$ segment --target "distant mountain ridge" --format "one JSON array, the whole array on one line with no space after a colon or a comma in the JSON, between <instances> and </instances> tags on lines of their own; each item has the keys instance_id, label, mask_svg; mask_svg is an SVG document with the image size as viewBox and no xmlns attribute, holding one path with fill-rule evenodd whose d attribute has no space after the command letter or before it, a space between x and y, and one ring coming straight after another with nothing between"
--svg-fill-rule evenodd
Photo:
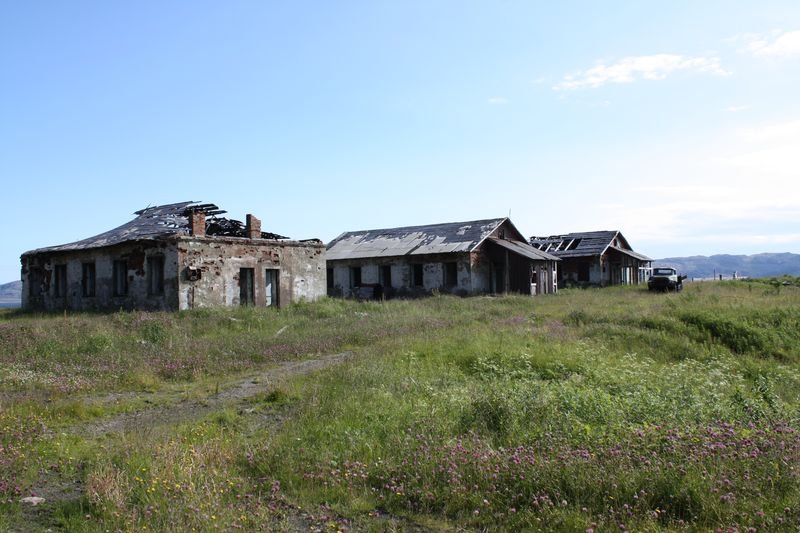
<instances>
[{"instance_id":1,"label":"distant mountain ridge","mask_svg":"<svg viewBox=\"0 0 800 533\"><path fill-rule=\"evenodd\" d=\"M22 282L18 280L4 284L0 284L0 306L5 307L9 306L1 304L15 304L18 306L21 302Z\"/></svg>"},{"instance_id":2,"label":"distant mountain ridge","mask_svg":"<svg viewBox=\"0 0 800 533\"><path fill-rule=\"evenodd\" d=\"M729 279L735 274L740 277L765 277L787 275L800 276L800 254L788 253L762 253L751 255L732 255L724 254L708 256L673 257L654 260L653 266L672 266L677 268L684 274L690 277L701 278L707 278L718 277L721 273L725 279Z\"/></svg>"}]
</instances>

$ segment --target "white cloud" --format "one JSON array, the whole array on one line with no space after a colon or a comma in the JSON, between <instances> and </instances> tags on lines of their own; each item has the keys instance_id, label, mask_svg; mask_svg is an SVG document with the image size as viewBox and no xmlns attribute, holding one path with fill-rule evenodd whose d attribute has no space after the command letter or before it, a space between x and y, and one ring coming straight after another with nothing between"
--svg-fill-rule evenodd
<instances>
[{"instance_id":1,"label":"white cloud","mask_svg":"<svg viewBox=\"0 0 800 533\"><path fill-rule=\"evenodd\" d=\"M631 83L640 79L651 80L661 80L676 72L683 71L721 75L730 74L722 68L718 57L689 57L672 54L657 54L648 56L634 56L623 58L612 64L599 63L586 71L566 75L561 82L554 86L554 90L570 90L585 87L597 88L609 83Z\"/></svg>"},{"instance_id":2,"label":"white cloud","mask_svg":"<svg viewBox=\"0 0 800 533\"><path fill-rule=\"evenodd\" d=\"M617 154L618 158L631 158L629 168L623 173L615 174L616 193L614 205L600 206L594 218L606 220L606 225L620 228L639 250L651 256L681 255L726 251L733 253L753 253L761 251L800 251L800 189L797 185L797 170L800 166L800 119L791 118L783 121L751 124L730 129L712 137L640 152L634 159L627 153Z\"/></svg>"},{"instance_id":3,"label":"white cloud","mask_svg":"<svg viewBox=\"0 0 800 533\"><path fill-rule=\"evenodd\" d=\"M778 31L774 31L769 34L746 34L740 38L746 43L743 51L756 57L764 57L779 58L796 57L800 56L800 30L786 32Z\"/></svg>"},{"instance_id":4,"label":"white cloud","mask_svg":"<svg viewBox=\"0 0 800 533\"><path fill-rule=\"evenodd\" d=\"M488 99L488 103L491 105L504 105L509 103L507 99L504 97L499 96L495 96Z\"/></svg>"}]
</instances>

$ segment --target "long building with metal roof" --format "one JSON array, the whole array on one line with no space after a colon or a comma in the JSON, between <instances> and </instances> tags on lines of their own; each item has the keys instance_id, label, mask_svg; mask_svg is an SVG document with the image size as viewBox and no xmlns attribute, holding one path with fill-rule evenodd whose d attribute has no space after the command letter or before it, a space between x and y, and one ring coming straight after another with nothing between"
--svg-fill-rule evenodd
<instances>
[{"instance_id":1,"label":"long building with metal roof","mask_svg":"<svg viewBox=\"0 0 800 533\"><path fill-rule=\"evenodd\" d=\"M460 294L506 293L544 294L555 291L555 265L559 260L550 254L531 246L508 218L499 218L470 221L345 232L327 245L328 294L349 297L390 297L396 295L413 295L437 292Z\"/></svg>"}]
</instances>

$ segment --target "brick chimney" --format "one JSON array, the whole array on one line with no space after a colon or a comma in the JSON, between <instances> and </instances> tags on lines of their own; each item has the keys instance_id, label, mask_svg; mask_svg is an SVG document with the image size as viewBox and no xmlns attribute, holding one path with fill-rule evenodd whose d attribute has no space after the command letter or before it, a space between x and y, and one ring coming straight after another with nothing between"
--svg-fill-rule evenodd
<instances>
[{"instance_id":1,"label":"brick chimney","mask_svg":"<svg viewBox=\"0 0 800 533\"><path fill-rule=\"evenodd\" d=\"M249 239L257 239L261 238L261 221L252 214L246 214L246 225L245 229L246 235Z\"/></svg>"},{"instance_id":2,"label":"brick chimney","mask_svg":"<svg viewBox=\"0 0 800 533\"><path fill-rule=\"evenodd\" d=\"M204 211L192 211L190 215L190 227L191 235L196 236L205 236L205 232L206 226L205 221L206 217Z\"/></svg>"}]
</instances>

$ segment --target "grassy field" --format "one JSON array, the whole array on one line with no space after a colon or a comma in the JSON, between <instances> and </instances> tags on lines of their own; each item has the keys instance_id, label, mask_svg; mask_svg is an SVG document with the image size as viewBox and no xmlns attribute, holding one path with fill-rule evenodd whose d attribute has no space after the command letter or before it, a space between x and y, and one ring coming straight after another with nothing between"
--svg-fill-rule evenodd
<instances>
[{"instance_id":1,"label":"grassy field","mask_svg":"<svg viewBox=\"0 0 800 533\"><path fill-rule=\"evenodd\" d=\"M203 310L171 314L143 313L33 315L10 310L0 311L0 531L170 531L297 530L420 531L479 530L654 531L669 530L798 531L800 511L800 279L690 283L680 294L651 294L639 288L568 290L549 297L452 298L366 303L329 300L282 309ZM19 501L28 495L46 498L37 506Z\"/></svg>"}]
</instances>

